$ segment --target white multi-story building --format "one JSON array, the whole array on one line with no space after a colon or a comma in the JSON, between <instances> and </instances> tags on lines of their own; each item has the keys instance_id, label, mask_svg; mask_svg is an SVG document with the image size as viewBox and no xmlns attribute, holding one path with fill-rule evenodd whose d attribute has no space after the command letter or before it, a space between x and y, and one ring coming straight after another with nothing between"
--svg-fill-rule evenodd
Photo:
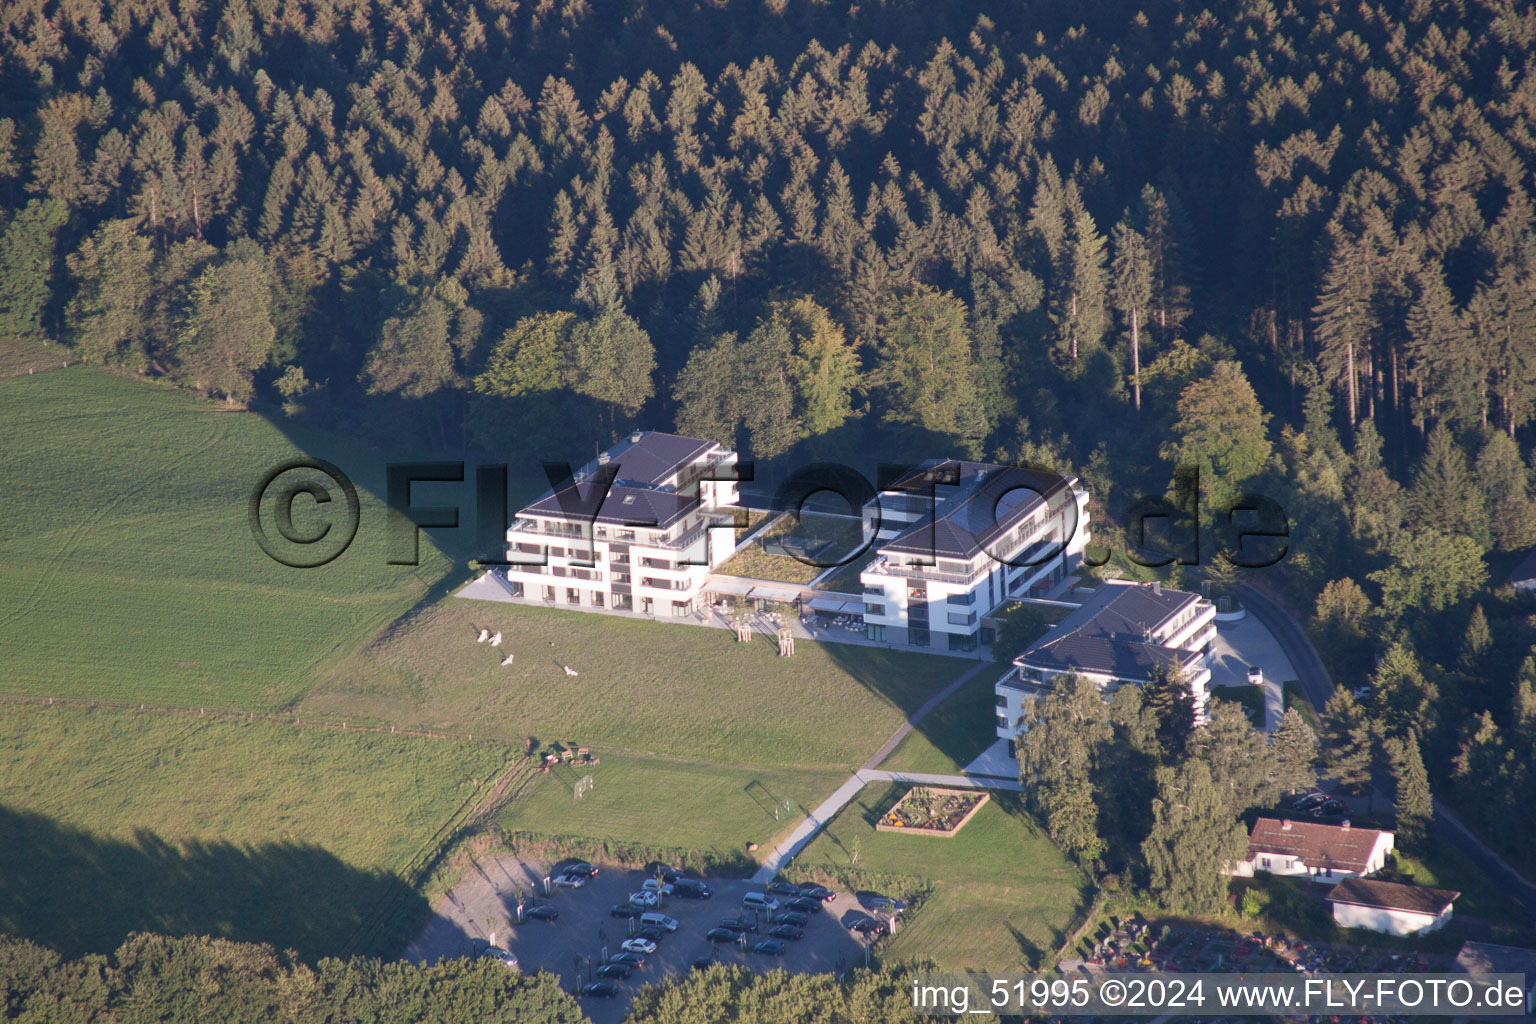
<instances>
[{"instance_id":1,"label":"white multi-story building","mask_svg":"<svg viewBox=\"0 0 1536 1024\"><path fill-rule=\"evenodd\" d=\"M555 607L629 610L661 616L689 616L714 567L729 558L734 548L733 515L727 509L738 501L734 470L736 453L710 441L651 431L632 434L578 472L570 486L546 494L519 512L506 533L508 565L501 574L513 596Z\"/></svg>"},{"instance_id":2,"label":"white multi-story building","mask_svg":"<svg viewBox=\"0 0 1536 1024\"><path fill-rule=\"evenodd\" d=\"M1098 587L1084 604L1070 611L1065 618L1014 659L1012 669L995 684L997 736L1010 741L1010 755L1022 723L1025 699L1050 692L1059 676L1070 673L1094 681L1106 693L1125 684L1146 684L1157 670L1182 672L1190 684L1197 722L1204 722L1211 672L1206 659L1216 634L1214 605L1197 594L1166 588L1157 583L1137 585L1111 582Z\"/></svg>"},{"instance_id":3,"label":"white multi-story building","mask_svg":"<svg viewBox=\"0 0 1536 1024\"><path fill-rule=\"evenodd\" d=\"M932 460L894 483L865 506L866 536L875 536L876 556L861 573L866 633L870 639L968 651L993 640L980 621L1006 602L1052 586L1076 569L1088 540L1088 497L1075 478L1016 468L950 460Z\"/></svg>"}]
</instances>

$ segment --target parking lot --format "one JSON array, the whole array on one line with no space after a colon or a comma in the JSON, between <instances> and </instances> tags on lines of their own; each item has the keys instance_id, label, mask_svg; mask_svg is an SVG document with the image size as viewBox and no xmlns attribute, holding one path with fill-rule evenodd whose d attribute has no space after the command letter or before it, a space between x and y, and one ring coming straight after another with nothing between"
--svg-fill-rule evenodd
<instances>
[{"instance_id":1,"label":"parking lot","mask_svg":"<svg viewBox=\"0 0 1536 1024\"><path fill-rule=\"evenodd\" d=\"M580 888L551 887L549 897L537 896L534 903L552 905L560 914L554 921L530 920L515 925L514 892L542 893L547 865L507 857L478 859L453 891L436 903L431 921L405 954L406 959L423 962L477 953L490 941L515 953L524 971L547 970L560 976L564 988L573 991L641 924L610 915L610 908L641 888L648 876L642 872L603 868ZM752 952L752 943L768 937L768 914L758 912L760 932L748 936L744 946L710 943L705 934L725 917L753 917L741 904L742 895L757 888L745 880L707 879L713 897L700 900L668 896L656 910L678 921L678 929L659 940L658 948L627 980L612 979L620 991L616 998L582 998L583 1007L596 1024L615 1024L623 1017L635 992L646 983L660 982L689 970L695 960L711 958L763 971L777 967L799 972L836 972L863 961L865 942L846 925L871 916L854 895L842 891L819 912L810 914L802 939L787 942L784 956Z\"/></svg>"}]
</instances>

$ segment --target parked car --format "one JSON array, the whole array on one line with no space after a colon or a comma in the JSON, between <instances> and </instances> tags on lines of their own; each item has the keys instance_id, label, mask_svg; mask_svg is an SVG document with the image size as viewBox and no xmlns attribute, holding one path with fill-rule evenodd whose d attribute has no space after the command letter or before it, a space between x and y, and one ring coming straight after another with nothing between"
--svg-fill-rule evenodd
<instances>
[{"instance_id":1,"label":"parked car","mask_svg":"<svg viewBox=\"0 0 1536 1024\"><path fill-rule=\"evenodd\" d=\"M1347 809L1345 804L1335 799L1327 799L1313 808L1308 812L1314 817L1332 817L1344 814Z\"/></svg>"},{"instance_id":2,"label":"parked car","mask_svg":"<svg viewBox=\"0 0 1536 1024\"><path fill-rule=\"evenodd\" d=\"M875 910L898 914L906 911L907 905L904 900L878 896L871 896L868 901L870 907Z\"/></svg>"},{"instance_id":3,"label":"parked car","mask_svg":"<svg viewBox=\"0 0 1536 1024\"><path fill-rule=\"evenodd\" d=\"M778 956L783 956L787 948L784 942L774 939L770 939L756 943L753 948L753 952L769 955Z\"/></svg>"},{"instance_id":4,"label":"parked car","mask_svg":"<svg viewBox=\"0 0 1536 1024\"><path fill-rule=\"evenodd\" d=\"M572 888L580 888L586 884L588 876L571 872L564 872L552 877L552 884L559 887Z\"/></svg>"},{"instance_id":5,"label":"parked car","mask_svg":"<svg viewBox=\"0 0 1536 1024\"><path fill-rule=\"evenodd\" d=\"M619 994L619 988L612 983L606 982L592 982L583 984L580 988L579 995L588 997L601 998L613 998Z\"/></svg>"},{"instance_id":6,"label":"parked car","mask_svg":"<svg viewBox=\"0 0 1536 1024\"><path fill-rule=\"evenodd\" d=\"M637 918L641 916L645 913L645 908L632 903L614 904L610 910L610 915L619 918Z\"/></svg>"},{"instance_id":7,"label":"parked car","mask_svg":"<svg viewBox=\"0 0 1536 1024\"><path fill-rule=\"evenodd\" d=\"M659 905L661 898L659 894L655 892L642 889L629 895L629 901L637 906L645 908L652 908Z\"/></svg>"},{"instance_id":8,"label":"parked car","mask_svg":"<svg viewBox=\"0 0 1536 1024\"><path fill-rule=\"evenodd\" d=\"M648 878L642 884L641 890L651 892L658 893L663 896L669 896L673 895L675 891L675 887L673 883L665 882L658 882L658 880L653 878Z\"/></svg>"},{"instance_id":9,"label":"parked car","mask_svg":"<svg viewBox=\"0 0 1536 1024\"><path fill-rule=\"evenodd\" d=\"M800 940L803 936L803 929L795 925L786 923L772 926L768 932L771 937L790 940Z\"/></svg>"},{"instance_id":10,"label":"parked car","mask_svg":"<svg viewBox=\"0 0 1536 1024\"><path fill-rule=\"evenodd\" d=\"M863 935L884 936L888 930L886 924L873 918L859 918L848 925L850 931Z\"/></svg>"},{"instance_id":11,"label":"parked car","mask_svg":"<svg viewBox=\"0 0 1536 1024\"><path fill-rule=\"evenodd\" d=\"M1247 680L1249 684L1258 685L1262 685L1264 681L1263 670L1258 666L1252 665L1247 667Z\"/></svg>"},{"instance_id":12,"label":"parked car","mask_svg":"<svg viewBox=\"0 0 1536 1024\"><path fill-rule=\"evenodd\" d=\"M609 956L607 962L610 963L625 963L637 968L644 965L645 959L645 955L636 952L624 951Z\"/></svg>"},{"instance_id":13,"label":"parked car","mask_svg":"<svg viewBox=\"0 0 1536 1024\"><path fill-rule=\"evenodd\" d=\"M736 930L722 927L718 927L709 930L706 934L706 938L712 943L731 943L736 941L740 933Z\"/></svg>"},{"instance_id":14,"label":"parked car","mask_svg":"<svg viewBox=\"0 0 1536 1024\"><path fill-rule=\"evenodd\" d=\"M772 882L768 887L769 893L784 895L793 898L802 894L799 886L787 881L780 880Z\"/></svg>"},{"instance_id":15,"label":"parked car","mask_svg":"<svg viewBox=\"0 0 1536 1024\"><path fill-rule=\"evenodd\" d=\"M807 914L797 911L783 911L772 916L771 923L776 924L789 924L804 928L809 920Z\"/></svg>"},{"instance_id":16,"label":"parked car","mask_svg":"<svg viewBox=\"0 0 1536 1024\"><path fill-rule=\"evenodd\" d=\"M519 970L519 963L517 957L509 951L495 946L490 946L480 954L484 957L497 960L509 968L515 970Z\"/></svg>"},{"instance_id":17,"label":"parked car","mask_svg":"<svg viewBox=\"0 0 1536 1024\"><path fill-rule=\"evenodd\" d=\"M807 913L819 913L822 909L822 901L808 896L801 896L787 902L787 908Z\"/></svg>"},{"instance_id":18,"label":"parked car","mask_svg":"<svg viewBox=\"0 0 1536 1024\"><path fill-rule=\"evenodd\" d=\"M696 880L680 879L674 884L674 895L681 898L696 899L710 899L714 893L704 882Z\"/></svg>"},{"instance_id":19,"label":"parked car","mask_svg":"<svg viewBox=\"0 0 1536 1024\"><path fill-rule=\"evenodd\" d=\"M824 886L816 884L807 884L800 887L800 895L821 900L825 902L831 902L836 900L838 894Z\"/></svg>"},{"instance_id":20,"label":"parked car","mask_svg":"<svg viewBox=\"0 0 1536 1024\"><path fill-rule=\"evenodd\" d=\"M705 970L717 962L711 957L698 957L691 961L690 968L697 970Z\"/></svg>"},{"instance_id":21,"label":"parked car","mask_svg":"<svg viewBox=\"0 0 1536 1024\"><path fill-rule=\"evenodd\" d=\"M756 922L743 918L732 917L722 919L719 923L719 927L742 933L755 933L759 930Z\"/></svg>"},{"instance_id":22,"label":"parked car","mask_svg":"<svg viewBox=\"0 0 1536 1024\"><path fill-rule=\"evenodd\" d=\"M1292 805L1294 809L1305 812L1311 811L1325 803L1329 799L1326 794L1319 792L1314 792L1298 798Z\"/></svg>"},{"instance_id":23,"label":"parked car","mask_svg":"<svg viewBox=\"0 0 1536 1024\"><path fill-rule=\"evenodd\" d=\"M599 873L597 867L588 862L583 861L579 861L562 867L562 873L577 874L587 878L594 877Z\"/></svg>"},{"instance_id":24,"label":"parked car","mask_svg":"<svg viewBox=\"0 0 1536 1024\"><path fill-rule=\"evenodd\" d=\"M606 978L615 978L626 979L630 976L634 969L633 965L625 963L609 963L596 968L594 972L595 976Z\"/></svg>"},{"instance_id":25,"label":"parked car","mask_svg":"<svg viewBox=\"0 0 1536 1024\"><path fill-rule=\"evenodd\" d=\"M665 914L651 912L643 915L640 919L643 926L652 927L659 929L665 932L674 932L678 930L679 924L677 920Z\"/></svg>"},{"instance_id":26,"label":"parked car","mask_svg":"<svg viewBox=\"0 0 1536 1024\"><path fill-rule=\"evenodd\" d=\"M749 891L743 895L741 903L745 907L769 911L776 911L780 909L780 902L761 891Z\"/></svg>"},{"instance_id":27,"label":"parked car","mask_svg":"<svg viewBox=\"0 0 1536 1024\"><path fill-rule=\"evenodd\" d=\"M654 953L658 947L654 940L637 936L626 940L621 944L621 948L626 951L641 953L647 955Z\"/></svg>"},{"instance_id":28,"label":"parked car","mask_svg":"<svg viewBox=\"0 0 1536 1024\"><path fill-rule=\"evenodd\" d=\"M666 937L667 932L662 927L651 925L647 925L636 930L632 936L646 939L654 943L658 943Z\"/></svg>"},{"instance_id":29,"label":"parked car","mask_svg":"<svg viewBox=\"0 0 1536 1024\"><path fill-rule=\"evenodd\" d=\"M559 912L557 908L547 904L533 907L527 911L524 916L528 919L535 920L545 920L553 922L558 918Z\"/></svg>"}]
</instances>

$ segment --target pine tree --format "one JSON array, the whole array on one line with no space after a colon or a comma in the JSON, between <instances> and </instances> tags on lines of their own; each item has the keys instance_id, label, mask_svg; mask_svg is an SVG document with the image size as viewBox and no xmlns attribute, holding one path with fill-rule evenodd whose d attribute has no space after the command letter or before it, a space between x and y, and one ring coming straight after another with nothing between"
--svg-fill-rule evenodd
<instances>
[{"instance_id":1,"label":"pine tree","mask_svg":"<svg viewBox=\"0 0 1536 1024\"><path fill-rule=\"evenodd\" d=\"M1396 844L1410 852L1420 854L1428 851L1433 841L1433 802L1428 778L1422 758L1416 733L1410 730L1405 739L1394 743L1391 748L1396 810Z\"/></svg>"},{"instance_id":2,"label":"pine tree","mask_svg":"<svg viewBox=\"0 0 1536 1024\"><path fill-rule=\"evenodd\" d=\"M1409 510L1417 529L1434 531L1449 536L1469 536L1475 539L1486 537L1488 532L1487 518L1482 495L1475 486L1465 455L1445 426L1437 426L1430 432L1425 453L1418 466L1409 496Z\"/></svg>"},{"instance_id":3,"label":"pine tree","mask_svg":"<svg viewBox=\"0 0 1536 1024\"><path fill-rule=\"evenodd\" d=\"M67 216L65 204L57 199L39 199L31 201L11 219L0 238L0 337L39 339L45 336L45 315L50 297L50 282L53 272L55 239Z\"/></svg>"},{"instance_id":4,"label":"pine tree","mask_svg":"<svg viewBox=\"0 0 1536 1024\"><path fill-rule=\"evenodd\" d=\"M1331 696L1324 710L1320 743L1323 761L1331 777L1337 780L1344 792L1359 793L1371 786L1374 742L1365 715L1349 689L1340 686Z\"/></svg>"},{"instance_id":5,"label":"pine tree","mask_svg":"<svg viewBox=\"0 0 1536 1024\"><path fill-rule=\"evenodd\" d=\"M860 367L856 346L848 341L841 326L834 321L826 310L809 297L803 297L792 302L771 307L770 316L781 314L789 325L795 348L789 362L789 371L794 384L800 429L805 436L824 434L841 426L852 413L851 396L860 384Z\"/></svg>"},{"instance_id":6,"label":"pine tree","mask_svg":"<svg viewBox=\"0 0 1536 1024\"><path fill-rule=\"evenodd\" d=\"M1457 667L1465 675L1473 678L1480 676L1484 667L1484 658L1492 645L1492 634L1481 602L1473 608L1462 642L1458 658Z\"/></svg>"},{"instance_id":7,"label":"pine tree","mask_svg":"<svg viewBox=\"0 0 1536 1024\"><path fill-rule=\"evenodd\" d=\"M1153 671L1149 680L1143 687L1143 700L1158 721L1157 734L1166 756L1171 760L1183 756L1186 744L1194 730L1194 701L1188 680L1180 670L1158 665Z\"/></svg>"},{"instance_id":8,"label":"pine tree","mask_svg":"<svg viewBox=\"0 0 1536 1024\"><path fill-rule=\"evenodd\" d=\"M1105 260L1105 242L1088 211L1079 205L1070 217L1057 289L1057 298L1053 314L1059 333L1058 345L1064 345L1070 367L1076 367L1082 355L1097 349L1108 329L1109 288Z\"/></svg>"},{"instance_id":9,"label":"pine tree","mask_svg":"<svg viewBox=\"0 0 1536 1024\"><path fill-rule=\"evenodd\" d=\"M1271 737L1275 784L1287 792L1310 791L1316 786L1317 776L1315 765L1318 754L1318 739L1295 708L1289 708L1285 712Z\"/></svg>"},{"instance_id":10,"label":"pine tree","mask_svg":"<svg viewBox=\"0 0 1536 1024\"><path fill-rule=\"evenodd\" d=\"M967 328L964 303L955 296L923 286L906 295L899 304L881 349L882 377L890 386L890 405L887 416L891 421L911 423L938 433L949 434L978 447L987 432L977 384L970 334Z\"/></svg>"},{"instance_id":11,"label":"pine tree","mask_svg":"<svg viewBox=\"0 0 1536 1024\"><path fill-rule=\"evenodd\" d=\"M1123 221L1116 225L1113 237L1114 256L1112 266L1114 305L1130 333L1133 403L1139 413L1141 406L1141 330L1152 296L1152 264L1145 237Z\"/></svg>"}]
</instances>

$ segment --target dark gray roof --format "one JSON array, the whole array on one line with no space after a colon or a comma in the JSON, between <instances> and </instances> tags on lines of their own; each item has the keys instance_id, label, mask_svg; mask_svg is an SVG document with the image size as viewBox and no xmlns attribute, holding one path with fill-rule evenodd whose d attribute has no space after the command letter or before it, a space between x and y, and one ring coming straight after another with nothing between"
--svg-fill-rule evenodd
<instances>
[{"instance_id":1,"label":"dark gray roof","mask_svg":"<svg viewBox=\"0 0 1536 1024\"><path fill-rule=\"evenodd\" d=\"M527 514L558 517L623 526L667 529L699 506L697 495L686 496L673 492L616 484L608 491L594 519L593 511L601 487L592 480L580 486L572 485L557 493L548 494L524 510Z\"/></svg>"},{"instance_id":2,"label":"dark gray roof","mask_svg":"<svg viewBox=\"0 0 1536 1024\"><path fill-rule=\"evenodd\" d=\"M1458 891L1439 889L1359 878L1347 878L1336 886L1328 896L1328 902L1433 915L1437 915L1461 895Z\"/></svg>"},{"instance_id":3,"label":"dark gray roof","mask_svg":"<svg viewBox=\"0 0 1536 1024\"><path fill-rule=\"evenodd\" d=\"M1141 682L1149 680L1155 667L1187 666L1199 658L1198 652L1189 652L1150 642L1147 637L1200 598L1194 593L1163 588L1106 584L1020 655L1017 662L1049 671L1082 671Z\"/></svg>"},{"instance_id":4,"label":"dark gray roof","mask_svg":"<svg viewBox=\"0 0 1536 1024\"><path fill-rule=\"evenodd\" d=\"M1532 549L1517 565L1511 572L1506 582L1511 584L1536 580L1536 549Z\"/></svg>"},{"instance_id":5,"label":"dark gray roof","mask_svg":"<svg viewBox=\"0 0 1536 1024\"><path fill-rule=\"evenodd\" d=\"M917 496L923 495L922 484L958 478L957 485L945 486L941 481L937 494L937 507L880 549L912 554L970 559L1003 536L1022 519L1045 502L1059 504L1059 496L1070 488L1067 479L1056 474L1018 468L948 460L933 460L899 480Z\"/></svg>"},{"instance_id":6,"label":"dark gray roof","mask_svg":"<svg viewBox=\"0 0 1536 1024\"><path fill-rule=\"evenodd\" d=\"M628 437L607 451L611 465L618 465L616 482L641 487L658 487L680 467L701 459L714 444L710 441L655 431L641 432L637 441Z\"/></svg>"}]
</instances>

